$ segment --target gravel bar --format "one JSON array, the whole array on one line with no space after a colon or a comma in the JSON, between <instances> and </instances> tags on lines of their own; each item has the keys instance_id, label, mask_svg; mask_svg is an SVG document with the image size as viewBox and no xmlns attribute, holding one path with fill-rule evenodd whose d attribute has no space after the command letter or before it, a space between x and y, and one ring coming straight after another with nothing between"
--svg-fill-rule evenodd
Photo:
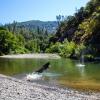
<instances>
[{"instance_id":1,"label":"gravel bar","mask_svg":"<svg viewBox=\"0 0 100 100\"><path fill-rule=\"evenodd\" d=\"M53 86L41 85L42 84L33 83L23 80L19 80L15 78L10 77L3 75L0 74L0 100L100 100L100 95L99 91L98 93L87 93L76 91L71 89L67 89L66 87L66 89L60 88L56 86L53 87Z\"/></svg>"},{"instance_id":2,"label":"gravel bar","mask_svg":"<svg viewBox=\"0 0 100 100\"><path fill-rule=\"evenodd\" d=\"M31 54L22 54L10 55L6 55L0 56L0 58L6 58L13 59L11 58L17 59L15 58L20 59L27 58L27 59L31 58L40 59L60 59L61 57L60 56L56 54L44 53L33 53Z\"/></svg>"}]
</instances>

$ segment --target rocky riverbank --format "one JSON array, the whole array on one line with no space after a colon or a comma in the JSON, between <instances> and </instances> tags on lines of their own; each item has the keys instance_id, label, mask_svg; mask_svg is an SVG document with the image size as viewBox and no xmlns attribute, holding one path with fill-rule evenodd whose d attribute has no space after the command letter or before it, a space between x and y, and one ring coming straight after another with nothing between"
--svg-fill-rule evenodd
<instances>
[{"instance_id":1,"label":"rocky riverbank","mask_svg":"<svg viewBox=\"0 0 100 100\"><path fill-rule=\"evenodd\" d=\"M42 85L34 83L31 83L24 80L25 81L20 80L10 77L2 75L0 75L0 100L100 100L100 93L88 93L80 92L73 90L65 88L67 89L65 89L54 86L54 87L52 86Z\"/></svg>"}]
</instances>

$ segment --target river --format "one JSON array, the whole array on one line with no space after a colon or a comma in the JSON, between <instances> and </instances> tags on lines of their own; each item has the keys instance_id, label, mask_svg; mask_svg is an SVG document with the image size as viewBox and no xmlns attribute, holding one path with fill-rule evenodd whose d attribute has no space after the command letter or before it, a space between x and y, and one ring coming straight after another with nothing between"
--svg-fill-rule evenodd
<instances>
[{"instance_id":1,"label":"river","mask_svg":"<svg viewBox=\"0 0 100 100\"><path fill-rule=\"evenodd\" d=\"M44 81L54 83L64 87L68 87L76 89L89 90L95 90L100 91L100 62L95 62L89 63L91 62L85 63L85 66L77 66L77 65L79 61L75 60L65 59L61 58L63 59L16 59L0 58L0 73L6 75L18 78L23 79L26 75L27 74L34 72L36 70L44 64L49 61L51 65L51 66L47 71L43 73L43 79L39 82Z\"/></svg>"}]
</instances>

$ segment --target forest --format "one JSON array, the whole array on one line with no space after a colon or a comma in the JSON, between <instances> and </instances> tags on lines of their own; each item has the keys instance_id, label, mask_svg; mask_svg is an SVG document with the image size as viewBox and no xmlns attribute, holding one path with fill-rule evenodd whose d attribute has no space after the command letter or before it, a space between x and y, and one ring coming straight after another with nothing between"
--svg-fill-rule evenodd
<instances>
[{"instance_id":1,"label":"forest","mask_svg":"<svg viewBox=\"0 0 100 100\"><path fill-rule=\"evenodd\" d=\"M38 27L35 29L34 30L26 27L21 27L17 26L17 22L13 22L12 24L7 24L3 26L0 27L0 55L9 54L17 54L30 53L34 53L38 52L36 53L44 52L48 44L49 37L50 37L52 33L48 34L48 31L46 29L42 29Z\"/></svg>"},{"instance_id":2,"label":"forest","mask_svg":"<svg viewBox=\"0 0 100 100\"><path fill-rule=\"evenodd\" d=\"M12 24L1 25L0 30L0 55L9 54L29 53L37 53L35 52L42 53L57 53L61 56L66 58L67 57L71 58L75 58L77 59L81 54L84 50L84 54L86 58L92 59L95 57L100 56L100 1L98 0L90 0L85 7L81 7L79 10L78 8L74 14L75 15L68 16L62 20L61 19L59 15L57 18L56 27L56 31L51 33L46 29L39 27L39 24L34 30L33 27L31 25L27 27L27 23L20 24L20 26L17 25L17 22L13 22Z\"/></svg>"},{"instance_id":3,"label":"forest","mask_svg":"<svg viewBox=\"0 0 100 100\"><path fill-rule=\"evenodd\" d=\"M73 16L68 16L65 20L60 22L59 27L58 26L56 34L49 39L50 43L51 43L48 49L47 48L47 52L52 52L59 53L61 56L66 57L74 58L78 58L83 52L84 50L84 54L87 59L89 58L91 60L95 57L100 56L100 1L98 0L90 0L85 7L81 7L80 9L76 10L76 11Z\"/></svg>"}]
</instances>

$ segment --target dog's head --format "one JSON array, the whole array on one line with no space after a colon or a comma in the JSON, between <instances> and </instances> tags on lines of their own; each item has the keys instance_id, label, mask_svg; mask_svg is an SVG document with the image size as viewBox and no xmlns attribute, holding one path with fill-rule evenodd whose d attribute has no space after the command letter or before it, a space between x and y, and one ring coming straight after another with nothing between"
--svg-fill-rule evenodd
<instances>
[{"instance_id":1,"label":"dog's head","mask_svg":"<svg viewBox=\"0 0 100 100\"><path fill-rule=\"evenodd\" d=\"M47 62L43 67L45 68L49 68L50 66L50 62Z\"/></svg>"}]
</instances>

